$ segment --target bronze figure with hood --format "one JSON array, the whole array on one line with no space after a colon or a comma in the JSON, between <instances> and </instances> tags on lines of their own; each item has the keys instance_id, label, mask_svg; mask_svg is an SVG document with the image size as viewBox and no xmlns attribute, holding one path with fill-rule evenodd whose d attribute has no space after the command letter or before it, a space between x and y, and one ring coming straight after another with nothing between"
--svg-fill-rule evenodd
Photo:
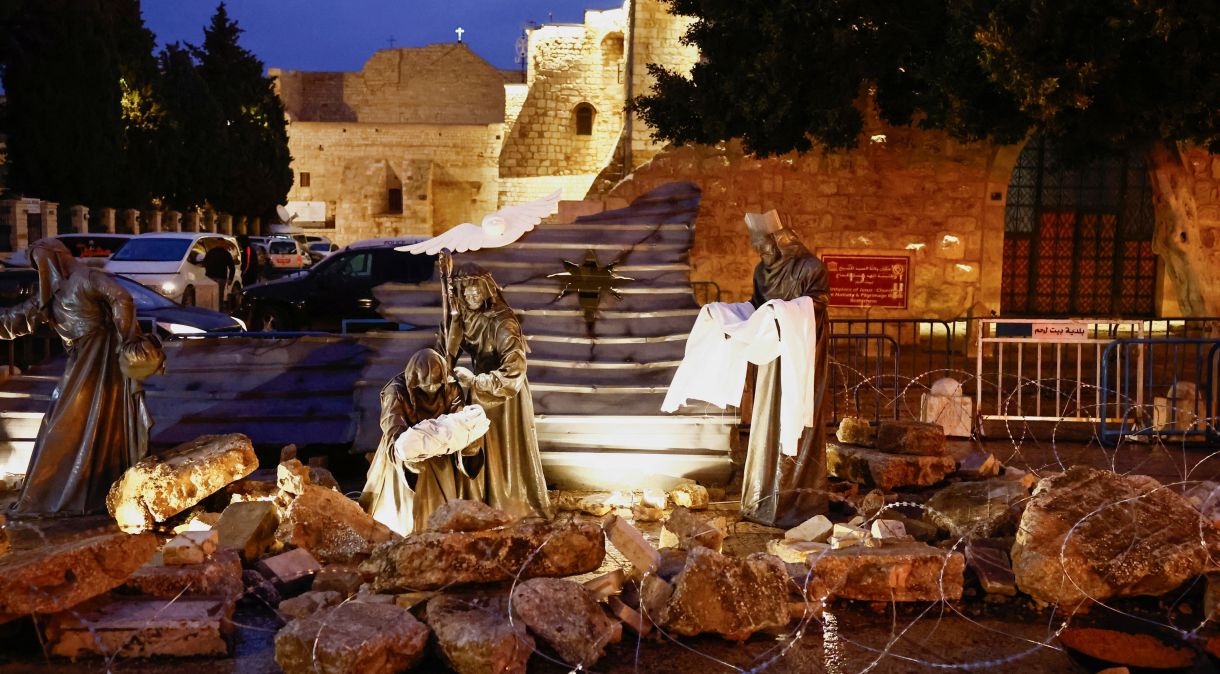
<instances>
[{"instance_id":1,"label":"bronze figure with hood","mask_svg":"<svg viewBox=\"0 0 1220 674\"><path fill-rule=\"evenodd\" d=\"M761 258L754 271L752 303L756 309L769 300L794 300L805 295L814 301L817 340L813 356L815 377L813 426L803 429L795 456L785 456L780 449L780 369L784 366L781 358L759 366L755 386L748 447L744 470L742 493L742 513L749 519L772 526L790 528L817 514L824 514L828 506L825 447L824 402L829 378L827 352L829 337L827 310L829 291L827 270L821 260L808 251L791 230L784 228L774 211L766 214L746 216L752 245Z\"/></svg>"},{"instance_id":2,"label":"bronze figure with hood","mask_svg":"<svg viewBox=\"0 0 1220 674\"><path fill-rule=\"evenodd\" d=\"M516 517L550 517L550 505L543 474L534 423L533 403L526 375L527 344L518 319L503 297L501 290L489 273L476 265L468 264L458 269L454 277L457 311L447 333L445 352L455 360L462 351L470 356L474 371L461 367L454 369L458 380L470 394L470 401L483 407L491 424L485 439L486 457L482 483L485 502Z\"/></svg>"},{"instance_id":3,"label":"bronze figure with hood","mask_svg":"<svg viewBox=\"0 0 1220 674\"><path fill-rule=\"evenodd\" d=\"M38 274L38 292L26 301L0 313L0 339L11 339L30 334L45 323L62 339L68 355L64 374L54 392L35 443L19 500L12 506L14 516L79 515L105 512L105 499L113 482L146 453L151 420L143 403L141 380L159 368L164 358L156 341L141 337L131 295L108 274L77 262L62 243L54 239L43 239L30 246L29 257Z\"/></svg>"}]
</instances>

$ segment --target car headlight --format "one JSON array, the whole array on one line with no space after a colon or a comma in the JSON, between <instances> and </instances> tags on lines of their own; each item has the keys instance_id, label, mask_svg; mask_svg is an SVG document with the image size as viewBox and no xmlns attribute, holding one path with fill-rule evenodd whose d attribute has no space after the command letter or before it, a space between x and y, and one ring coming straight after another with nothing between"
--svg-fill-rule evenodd
<instances>
[{"instance_id":1,"label":"car headlight","mask_svg":"<svg viewBox=\"0 0 1220 674\"><path fill-rule=\"evenodd\" d=\"M171 323L160 323L160 326L164 328L174 335L183 335L204 334L205 330L196 327L183 324Z\"/></svg>"},{"instance_id":2,"label":"car headlight","mask_svg":"<svg viewBox=\"0 0 1220 674\"><path fill-rule=\"evenodd\" d=\"M172 294L176 292L177 286L175 282L171 280L168 280L161 283L160 286L161 292L165 294Z\"/></svg>"}]
</instances>

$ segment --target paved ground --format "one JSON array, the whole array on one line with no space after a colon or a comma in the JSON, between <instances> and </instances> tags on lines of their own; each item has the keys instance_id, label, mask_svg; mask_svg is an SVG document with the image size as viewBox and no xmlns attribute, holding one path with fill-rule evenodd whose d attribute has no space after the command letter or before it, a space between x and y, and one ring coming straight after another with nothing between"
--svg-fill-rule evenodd
<instances>
[{"instance_id":1,"label":"paved ground","mask_svg":"<svg viewBox=\"0 0 1220 674\"><path fill-rule=\"evenodd\" d=\"M716 672L831 672L842 674L868 671L883 673L966 671L1051 673L1090 671L1062 650L1056 637L1065 617L1036 607L1026 598L994 600L970 585L962 602L895 606L846 603L830 605L821 615L773 634L759 635L741 644L710 638L673 640L658 634L641 641L628 631L621 643L612 646L594 671L611 673L646 672L709 674ZM959 455L983 447L1008 464L1043 474L1081 463L1152 476L1165 483L1220 480L1220 460L1209 451L1139 444L1107 449L1094 442L1034 440L1015 430L1009 437L992 438L982 443L956 442L951 449ZM273 660L273 636L280 623L271 612L247 607L239 610L232 658L182 661L48 662L42 656L37 636L29 620L0 626L0 674L39 672L72 674L109 671L147 674L207 672L260 674L279 671ZM1074 626L1098 623L1172 627L1198 643L1220 631L1209 624L1199 628L1203 589L1197 584L1171 597L1114 604L1073 620ZM743 554L761 549L776 532L749 523L733 522L725 550ZM531 661L530 671L559 674L570 671L539 651ZM1217 671L1214 664L1200 655L1191 673ZM445 671L439 660L426 660L416 671ZM728 500L713 505L731 517L736 505ZM641 525L652 536L657 525ZM607 567L621 562L611 553Z\"/></svg>"}]
</instances>

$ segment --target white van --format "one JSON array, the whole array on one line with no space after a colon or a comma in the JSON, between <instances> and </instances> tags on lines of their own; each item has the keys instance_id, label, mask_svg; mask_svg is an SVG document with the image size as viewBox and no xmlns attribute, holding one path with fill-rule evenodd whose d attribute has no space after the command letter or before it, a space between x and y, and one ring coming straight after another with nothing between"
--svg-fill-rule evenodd
<instances>
[{"instance_id":1,"label":"white van","mask_svg":"<svg viewBox=\"0 0 1220 674\"><path fill-rule=\"evenodd\" d=\"M165 232L142 234L131 239L105 263L105 270L126 276L170 299L189 306L195 305L221 311L221 287L206 274L205 260L211 260L214 265L225 267L228 273L222 275L223 295L226 305L236 300L241 290L241 254L235 237L216 233L198 232Z\"/></svg>"}]
</instances>

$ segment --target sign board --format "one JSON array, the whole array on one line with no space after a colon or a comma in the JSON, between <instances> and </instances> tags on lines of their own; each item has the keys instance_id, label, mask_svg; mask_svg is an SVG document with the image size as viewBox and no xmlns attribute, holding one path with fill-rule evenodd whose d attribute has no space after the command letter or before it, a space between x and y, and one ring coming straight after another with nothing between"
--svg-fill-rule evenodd
<instances>
[{"instance_id":1,"label":"sign board","mask_svg":"<svg viewBox=\"0 0 1220 674\"><path fill-rule=\"evenodd\" d=\"M1081 322L1060 321L1056 322L1033 322L1030 336L1035 340L1041 341L1068 342L1086 341L1088 337L1088 324Z\"/></svg>"},{"instance_id":2,"label":"sign board","mask_svg":"<svg viewBox=\"0 0 1220 674\"><path fill-rule=\"evenodd\" d=\"M311 222L326 222L326 201L288 201L285 207L289 213L296 216L295 220L302 223Z\"/></svg>"},{"instance_id":3,"label":"sign board","mask_svg":"<svg viewBox=\"0 0 1220 674\"><path fill-rule=\"evenodd\" d=\"M25 208L27 214L41 214L41 200L34 198L22 198L21 200Z\"/></svg>"},{"instance_id":4,"label":"sign board","mask_svg":"<svg viewBox=\"0 0 1220 674\"><path fill-rule=\"evenodd\" d=\"M882 256L831 254L825 254L821 257L828 270L830 293L829 306L864 308L870 307L908 309L910 262L909 256Z\"/></svg>"}]
</instances>

